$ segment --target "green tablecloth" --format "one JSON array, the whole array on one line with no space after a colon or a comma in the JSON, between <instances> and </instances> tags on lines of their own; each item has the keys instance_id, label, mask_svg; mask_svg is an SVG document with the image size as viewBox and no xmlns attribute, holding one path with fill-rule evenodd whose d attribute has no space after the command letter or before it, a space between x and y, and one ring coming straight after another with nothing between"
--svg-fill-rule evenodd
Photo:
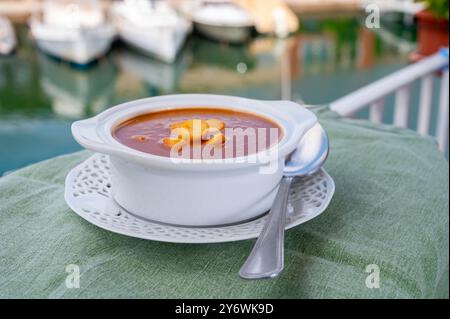
<instances>
[{"instance_id":1,"label":"green tablecloth","mask_svg":"<svg viewBox=\"0 0 450 319\"><path fill-rule=\"evenodd\" d=\"M153 242L126 237L97 228L74 214L66 205L63 198L65 176L70 169L89 156L89 152L81 152L52 159L23 169L0 179L0 298L27 297L59 298L86 297L118 297L161 298L170 297L211 298L267 298L290 297L313 298L417 298L448 297L449 233L449 178L448 163L438 151L433 140L421 138L412 132L360 121L342 119L325 108L317 108L319 118L331 137L331 152L326 168L336 181L336 192L329 208L317 218L286 232L286 269L279 278L261 281L247 281L239 278L237 272L251 250L254 240L220 244L188 245ZM78 264L81 274L79 289L67 289L65 283L67 274L65 270L68 264ZM380 288L366 288L366 266L374 263L380 268Z\"/></svg>"}]
</instances>

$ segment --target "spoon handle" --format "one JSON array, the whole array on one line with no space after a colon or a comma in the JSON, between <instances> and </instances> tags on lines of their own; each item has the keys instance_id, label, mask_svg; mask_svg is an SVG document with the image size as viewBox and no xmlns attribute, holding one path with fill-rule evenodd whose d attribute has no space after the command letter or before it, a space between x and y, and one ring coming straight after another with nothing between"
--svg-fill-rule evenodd
<instances>
[{"instance_id":1,"label":"spoon handle","mask_svg":"<svg viewBox=\"0 0 450 319\"><path fill-rule=\"evenodd\" d=\"M250 254L246 261L241 268L239 272L240 277L247 279L256 279L276 277L284 268L284 233L286 221L286 213L289 190L293 177L285 177L281 180L277 194L263 229Z\"/></svg>"}]
</instances>

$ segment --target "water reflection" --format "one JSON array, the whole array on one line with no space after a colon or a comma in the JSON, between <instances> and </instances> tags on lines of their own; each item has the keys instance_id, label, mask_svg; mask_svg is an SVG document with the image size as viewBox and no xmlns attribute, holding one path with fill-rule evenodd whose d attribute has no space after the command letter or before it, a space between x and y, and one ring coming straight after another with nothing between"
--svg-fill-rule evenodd
<instances>
[{"instance_id":1,"label":"water reflection","mask_svg":"<svg viewBox=\"0 0 450 319\"><path fill-rule=\"evenodd\" d=\"M289 68L282 70L282 66L286 60L289 64L289 60L285 56L289 51L290 44L292 39L285 40L270 38L257 38L246 45L238 46L221 44L204 39L199 38L194 40L191 45L192 55L194 57L193 62L183 75L180 81L180 90L188 92L209 92L229 94L246 95L237 93L244 88L249 90L266 85L270 85L278 92L283 78L281 72L290 73ZM278 97L279 93L274 93L273 98Z\"/></svg>"},{"instance_id":2,"label":"water reflection","mask_svg":"<svg viewBox=\"0 0 450 319\"><path fill-rule=\"evenodd\" d=\"M44 115L48 115L52 113L47 96L42 91L40 87L38 65L33 59L25 55L18 55L14 56L0 57L0 115L4 117L18 114L26 117L38 114Z\"/></svg>"},{"instance_id":3,"label":"water reflection","mask_svg":"<svg viewBox=\"0 0 450 319\"><path fill-rule=\"evenodd\" d=\"M51 99L51 107L55 115L67 118L78 118L90 116L98 113L102 111L113 104L115 88L115 80L117 76L117 68L109 59L105 59L99 62L94 68L88 69L76 69L64 62L57 60L39 52L38 55L38 61L40 72L40 83L43 90Z\"/></svg>"},{"instance_id":4,"label":"water reflection","mask_svg":"<svg viewBox=\"0 0 450 319\"><path fill-rule=\"evenodd\" d=\"M188 49L192 52L192 56L194 56L196 64L200 64L204 66L214 66L235 71L237 70L239 63L244 63L246 66L246 70L250 70L255 68L257 64L256 62L256 58L248 48L248 45L234 45L212 41L198 36L190 41Z\"/></svg>"},{"instance_id":5,"label":"water reflection","mask_svg":"<svg viewBox=\"0 0 450 319\"><path fill-rule=\"evenodd\" d=\"M383 28L375 31L364 28L359 17L303 18L299 33L286 39L258 37L242 45L228 45L212 41L195 34L188 40L175 62L167 64L137 52L119 43L115 44L110 54L88 69L78 69L66 63L53 59L38 51L29 37L26 26L18 26L19 48L14 56L0 58L0 143L8 143L11 154L17 154L7 162L0 160L0 173L18 164L23 165L78 148L70 135L70 122L74 119L87 117L98 113L112 105L134 99L157 95L189 92L225 94L264 99L289 99L314 104L326 103L335 99L400 68L407 63L407 55L414 47L412 32L397 28ZM37 150L32 148L39 141L43 142L57 136L59 140ZM22 136L22 145L14 140L16 136ZM23 143L28 143L30 151L23 151Z\"/></svg>"},{"instance_id":6,"label":"water reflection","mask_svg":"<svg viewBox=\"0 0 450 319\"><path fill-rule=\"evenodd\" d=\"M118 48L112 55L117 65L121 71L121 78L126 80L121 80L118 88L124 95L127 90L123 87L133 88L130 84L129 80L134 81L129 78L137 80L143 85L145 92L141 95L146 95L151 96L165 94L175 92L178 87L179 80L190 63L191 59L191 55L187 52L179 56L173 63L169 64L151 58L138 52L124 48ZM135 85L135 94L139 94L139 88L141 85Z\"/></svg>"}]
</instances>

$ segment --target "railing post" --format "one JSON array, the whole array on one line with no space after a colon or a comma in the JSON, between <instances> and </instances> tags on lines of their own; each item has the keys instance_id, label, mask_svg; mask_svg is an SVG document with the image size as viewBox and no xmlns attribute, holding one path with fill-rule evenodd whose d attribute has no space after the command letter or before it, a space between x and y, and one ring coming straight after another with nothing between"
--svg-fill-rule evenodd
<instances>
[{"instance_id":1,"label":"railing post","mask_svg":"<svg viewBox=\"0 0 450 319\"><path fill-rule=\"evenodd\" d=\"M430 121L432 105L433 89L433 82L434 74L428 74L422 78L421 84L420 95L419 110L417 130L420 134L425 136L429 134Z\"/></svg>"},{"instance_id":2,"label":"railing post","mask_svg":"<svg viewBox=\"0 0 450 319\"><path fill-rule=\"evenodd\" d=\"M406 128L408 127L409 117L410 94L410 85L408 84L399 89L396 93L395 109L394 114L394 124L399 127Z\"/></svg>"},{"instance_id":3,"label":"railing post","mask_svg":"<svg viewBox=\"0 0 450 319\"><path fill-rule=\"evenodd\" d=\"M401 90L397 97L397 120L404 125L407 119L402 115L408 113L410 95L406 93L407 89L401 89L410 85L415 80L448 66L448 57L440 53L435 54L385 77L340 98L330 103L330 109L344 116L354 113L376 101L396 91Z\"/></svg>"},{"instance_id":4,"label":"railing post","mask_svg":"<svg viewBox=\"0 0 450 319\"><path fill-rule=\"evenodd\" d=\"M376 123L380 123L383 121L384 107L385 103L385 99L383 98L380 99L374 102L370 105L369 117L370 121Z\"/></svg>"},{"instance_id":5,"label":"railing post","mask_svg":"<svg viewBox=\"0 0 450 319\"><path fill-rule=\"evenodd\" d=\"M449 69L447 68L443 73L441 82L439 104L438 122L437 126L436 137L441 151L445 152L448 144L449 132Z\"/></svg>"}]
</instances>

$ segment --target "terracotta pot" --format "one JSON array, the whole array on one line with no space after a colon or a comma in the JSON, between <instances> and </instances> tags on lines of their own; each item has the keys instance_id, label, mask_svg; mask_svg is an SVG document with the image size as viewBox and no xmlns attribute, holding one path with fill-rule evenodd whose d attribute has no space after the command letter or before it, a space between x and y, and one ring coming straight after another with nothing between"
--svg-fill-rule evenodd
<instances>
[{"instance_id":1,"label":"terracotta pot","mask_svg":"<svg viewBox=\"0 0 450 319\"><path fill-rule=\"evenodd\" d=\"M427 11L422 11L417 14L418 22L418 46L419 54L423 56L427 56L435 53L442 47L449 47L449 20L436 18L434 15Z\"/></svg>"}]
</instances>

